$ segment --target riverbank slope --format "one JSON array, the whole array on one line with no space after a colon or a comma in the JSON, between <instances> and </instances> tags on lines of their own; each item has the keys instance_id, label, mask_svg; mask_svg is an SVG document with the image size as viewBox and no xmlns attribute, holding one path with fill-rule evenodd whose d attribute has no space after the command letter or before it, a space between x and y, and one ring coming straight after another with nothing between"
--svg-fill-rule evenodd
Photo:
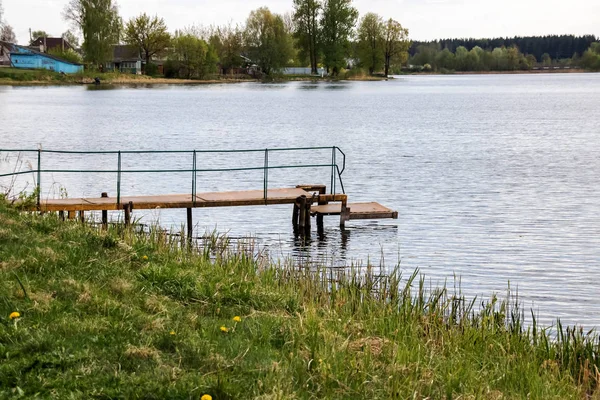
<instances>
[{"instance_id":1,"label":"riverbank slope","mask_svg":"<svg viewBox=\"0 0 600 400\"><path fill-rule=\"evenodd\" d=\"M232 252L226 238L214 235L200 251L181 250L180 239L156 231L139 235L118 225L107 232L71 221L63 222L53 215L22 214L0 203L0 399L17 395L62 398L199 398L207 393L214 399L258 398L262 399L305 398L332 399L428 398L543 399L585 398L596 394L599 362L597 341L576 330L560 331L556 343L534 324L528 331L522 326L519 309L494 299L480 310L462 298L450 295L445 289L427 293L418 279L399 279L398 275L382 277L372 269L351 272L310 270L290 262L272 264L249 245Z\"/></svg>"}]
</instances>

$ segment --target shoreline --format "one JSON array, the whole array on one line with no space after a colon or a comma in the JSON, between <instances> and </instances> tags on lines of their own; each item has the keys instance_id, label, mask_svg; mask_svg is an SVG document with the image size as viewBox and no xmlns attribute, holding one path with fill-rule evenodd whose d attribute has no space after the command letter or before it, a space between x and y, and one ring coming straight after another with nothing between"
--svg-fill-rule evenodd
<instances>
[{"instance_id":1,"label":"shoreline","mask_svg":"<svg viewBox=\"0 0 600 400\"><path fill-rule=\"evenodd\" d=\"M296 76L276 77L270 80L266 80L247 78L238 78L208 79L199 80L193 79L161 78L148 77L144 75L120 76L111 76L102 78L98 86L103 87L113 85L194 85L227 84L259 82L271 83L319 81L330 82L358 82L372 82L392 80L396 77L409 76L467 75L505 75L528 74L557 74L580 73L595 73L582 69L561 69L559 70L499 71L468 71L438 72L408 72L397 75L391 75L387 77L379 76L369 76L363 75L338 78L311 76ZM39 74L39 79L25 80L14 79L10 77L0 77L0 86L70 86L95 85L94 79L90 77L73 76L49 75L47 71L26 70L25 73Z\"/></svg>"}]
</instances>

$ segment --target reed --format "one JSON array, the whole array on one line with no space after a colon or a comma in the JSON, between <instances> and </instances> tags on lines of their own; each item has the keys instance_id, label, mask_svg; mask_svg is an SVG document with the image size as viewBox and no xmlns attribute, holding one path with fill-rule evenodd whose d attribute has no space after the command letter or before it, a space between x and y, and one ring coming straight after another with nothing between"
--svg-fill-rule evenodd
<instances>
[{"instance_id":1,"label":"reed","mask_svg":"<svg viewBox=\"0 0 600 400\"><path fill-rule=\"evenodd\" d=\"M598 398L599 367L598 335L558 323L553 327L540 327L533 313L529 322L517 297L509 288L503 298L493 295L486 301L465 298L459 286L432 288L418 270L408 274L399 267L388 273L372 266L337 269L285 260L270 262L251 241L237 245L213 231L195 246L189 247L182 236L153 227L143 231L115 224L105 231L95 226L60 220L55 216L28 214L0 205L0 399L16 396L51 398L116 398L197 399L208 393L213 399L368 398L484 398ZM8 319L12 312L19 312L20 318Z\"/></svg>"}]
</instances>

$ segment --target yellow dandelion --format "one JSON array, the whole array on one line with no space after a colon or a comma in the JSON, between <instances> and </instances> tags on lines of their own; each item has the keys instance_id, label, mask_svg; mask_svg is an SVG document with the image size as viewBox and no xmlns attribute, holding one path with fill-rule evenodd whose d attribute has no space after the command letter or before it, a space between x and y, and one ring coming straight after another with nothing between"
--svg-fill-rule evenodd
<instances>
[{"instance_id":1,"label":"yellow dandelion","mask_svg":"<svg viewBox=\"0 0 600 400\"><path fill-rule=\"evenodd\" d=\"M171 332L170 330L170 335L176 335L176 333L173 329Z\"/></svg>"},{"instance_id":2,"label":"yellow dandelion","mask_svg":"<svg viewBox=\"0 0 600 400\"><path fill-rule=\"evenodd\" d=\"M221 326L220 329L221 332L225 333L229 332L229 329L227 327L223 326Z\"/></svg>"},{"instance_id":3,"label":"yellow dandelion","mask_svg":"<svg viewBox=\"0 0 600 400\"><path fill-rule=\"evenodd\" d=\"M236 322L241 322L241 317L237 316L235 316L234 318L233 316L233 321Z\"/></svg>"},{"instance_id":4,"label":"yellow dandelion","mask_svg":"<svg viewBox=\"0 0 600 400\"><path fill-rule=\"evenodd\" d=\"M206 394L202 396L201 399L202 400L212 400L212 396L211 396L207 394Z\"/></svg>"},{"instance_id":5,"label":"yellow dandelion","mask_svg":"<svg viewBox=\"0 0 600 400\"><path fill-rule=\"evenodd\" d=\"M11 320L16 319L21 317L19 316L21 316L19 312L12 312L9 316L9 317Z\"/></svg>"},{"instance_id":6,"label":"yellow dandelion","mask_svg":"<svg viewBox=\"0 0 600 400\"><path fill-rule=\"evenodd\" d=\"M142 260L145 261L149 260L148 259L148 257L149 256L146 255L142 256Z\"/></svg>"}]
</instances>

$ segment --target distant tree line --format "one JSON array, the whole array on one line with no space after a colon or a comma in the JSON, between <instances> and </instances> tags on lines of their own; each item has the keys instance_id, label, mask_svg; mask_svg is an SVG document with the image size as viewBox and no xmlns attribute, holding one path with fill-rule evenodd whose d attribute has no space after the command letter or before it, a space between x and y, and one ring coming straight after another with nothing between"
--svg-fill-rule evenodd
<instances>
[{"instance_id":1,"label":"distant tree line","mask_svg":"<svg viewBox=\"0 0 600 400\"><path fill-rule=\"evenodd\" d=\"M536 36L505 38L479 39L443 39L431 41L413 41L409 51L410 56L414 56L418 51L419 47L426 46L430 46L441 49L446 49L454 53L460 46L464 47L469 51L476 47L492 52L495 48L509 47L516 46L519 50L525 54L534 56L538 62L543 62L542 58L544 54L548 54L551 58L555 60L571 58L576 54L580 57L592 44L600 39L592 35L577 36L571 35L551 35L549 36Z\"/></svg>"},{"instance_id":2,"label":"distant tree line","mask_svg":"<svg viewBox=\"0 0 600 400\"><path fill-rule=\"evenodd\" d=\"M408 32L399 22L392 19L385 20L377 14L369 13L359 20L359 14L351 0L292 0L292 10L284 15L272 13L266 6L252 11L244 24L204 27L187 27L170 34L163 19L156 16L149 16L144 13L128 21L121 21L116 0L70 0L63 13L64 18L72 23L75 30L83 36L82 48L85 59L89 66L98 68L110 61L112 48L115 44L125 43L138 48L147 66L155 59L167 60L165 73L174 77L202 77L219 69L223 72L234 72L249 65L263 74L272 74L290 66L310 67L315 75L321 66L335 76L350 65L362 67L372 74L381 72L387 75L392 68L397 68L407 60L409 47Z\"/></svg>"},{"instance_id":3,"label":"distant tree line","mask_svg":"<svg viewBox=\"0 0 600 400\"><path fill-rule=\"evenodd\" d=\"M485 49L476 45L469 50L466 46L458 46L453 52L449 47L441 48L441 42L430 42L425 44L418 45L408 63L412 70L445 72L458 71L505 71L528 70L538 67L544 68L557 67L579 67L592 70L600 70L599 58L600 52L600 43L591 42L589 46L580 53L575 53L570 57L554 59L547 53L542 54L539 60L532 54L522 52L516 44L506 47L496 47L492 49Z\"/></svg>"}]
</instances>

